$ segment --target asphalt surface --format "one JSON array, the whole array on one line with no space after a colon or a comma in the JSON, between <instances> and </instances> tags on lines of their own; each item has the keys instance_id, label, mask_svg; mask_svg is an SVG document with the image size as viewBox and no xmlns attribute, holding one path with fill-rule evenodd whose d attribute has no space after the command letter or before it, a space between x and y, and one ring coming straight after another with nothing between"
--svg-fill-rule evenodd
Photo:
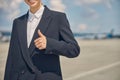
<instances>
[{"instance_id":1,"label":"asphalt surface","mask_svg":"<svg viewBox=\"0 0 120 80\"><path fill-rule=\"evenodd\" d=\"M70 58L62 57L61 55L61 66L64 80L120 80L120 48L120 39L102 40L79 40L78 38L78 42L81 47L81 54L76 58ZM5 65L8 49L8 47L9 43L0 43L0 80L3 80Z\"/></svg>"}]
</instances>

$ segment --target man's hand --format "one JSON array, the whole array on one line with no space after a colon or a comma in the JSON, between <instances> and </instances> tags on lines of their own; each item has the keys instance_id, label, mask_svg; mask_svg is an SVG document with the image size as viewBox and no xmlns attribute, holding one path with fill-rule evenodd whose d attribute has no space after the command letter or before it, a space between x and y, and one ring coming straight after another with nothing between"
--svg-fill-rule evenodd
<instances>
[{"instance_id":1,"label":"man's hand","mask_svg":"<svg viewBox=\"0 0 120 80\"><path fill-rule=\"evenodd\" d=\"M46 49L46 45L47 41L45 36L42 34L40 30L38 30L38 33L39 37L35 40L34 41L35 46L39 49L41 50Z\"/></svg>"}]
</instances>

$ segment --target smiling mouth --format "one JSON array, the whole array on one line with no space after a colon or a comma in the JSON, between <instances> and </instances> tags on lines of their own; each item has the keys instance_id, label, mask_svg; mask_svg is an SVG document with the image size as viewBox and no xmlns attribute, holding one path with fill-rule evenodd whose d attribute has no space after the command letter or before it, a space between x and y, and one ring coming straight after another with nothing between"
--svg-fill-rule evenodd
<instances>
[{"instance_id":1,"label":"smiling mouth","mask_svg":"<svg viewBox=\"0 0 120 80\"><path fill-rule=\"evenodd\" d=\"M30 5L31 4L34 4L36 2L33 0L29 0Z\"/></svg>"}]
</instances>

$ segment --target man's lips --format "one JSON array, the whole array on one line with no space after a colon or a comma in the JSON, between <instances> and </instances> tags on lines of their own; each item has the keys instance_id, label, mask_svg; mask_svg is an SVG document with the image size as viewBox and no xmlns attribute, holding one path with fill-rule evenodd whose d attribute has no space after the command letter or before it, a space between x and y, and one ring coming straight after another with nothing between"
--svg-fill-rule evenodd
<instances>
[{"instance_id":1,"label":"man's lips","mask_svg":"<svg viewBox=\"0 0 120 80\"><path fill-rule=\"evenodd\" d=\"M29 0L30 5L31 4L34 4L35 2L35 0Z\"/></svg>"}]
</instances>

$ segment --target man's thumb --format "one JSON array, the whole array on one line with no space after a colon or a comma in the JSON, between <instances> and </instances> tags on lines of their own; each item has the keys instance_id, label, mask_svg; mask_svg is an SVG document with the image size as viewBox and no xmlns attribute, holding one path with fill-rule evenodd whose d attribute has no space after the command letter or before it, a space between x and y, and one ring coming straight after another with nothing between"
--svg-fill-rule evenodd
<instances>
[{"instance_id":1,"label":"man's thumb","mask_svg":"<svg viewBox=\"0 0 120 80\"><path fill-rule=\"evenodd\" d=\"M38 30L38 34L41 38L43 35L40 30Z\"/></svg>"}]
</instances>

